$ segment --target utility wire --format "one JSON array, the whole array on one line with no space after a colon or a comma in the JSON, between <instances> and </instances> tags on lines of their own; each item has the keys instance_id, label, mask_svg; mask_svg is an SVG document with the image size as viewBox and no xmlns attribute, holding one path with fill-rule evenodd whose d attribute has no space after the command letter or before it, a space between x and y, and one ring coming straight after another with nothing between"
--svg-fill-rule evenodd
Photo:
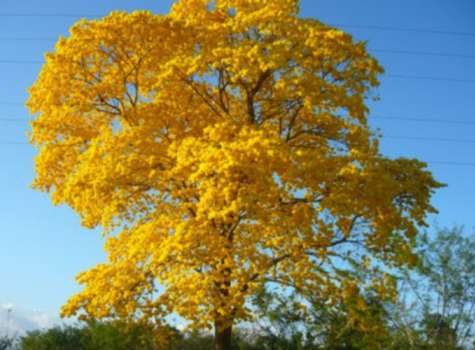
<instances>
[{"instance_id":1,"label":"utility wire","mask_svg":"<svg viewBox=\"0 0 475 350\"><path fill-rule=\"evenodd\" d=\"M414 51L402 50L396 50L374 49L367 50L371 53L382 54L390 54L407 55L427 57L441 57L454 58L471 59L475 59L475 55L457 54L459 53L451 54L453 53L435 52ZM42 60L15 60L0 60L0 63L25 64L42 64L45 62ZM0 38L0 41L9 40L4 38ZM26 37L24 40L27 41ZM30 40L33 41L34 39Z\"/></svg>"},{"instance_id":2,"label":"utility wire","mask_svg":"<svg viewBox=\"0 0 475 350\"><path fill-rule=\"evenodd\" d=\"M369 52L383 54L409 55L414 56L426 56L441 57L456 58L471 59L475 59L475 55L458 53L448 52L417 51L407 50L385 49L368 49ZM23 41L27 42L38 41L45 41L54 42L58 40L58 38L36 37L0 37L0 41ZM36 61L39 63L43 63L43 61ZM17 63L22 63L21 61Z\"/></svg>"},{"instance_id":3,"label":"utility wire","mask_svg":"<svg viewBox=\"0 0 475 350\"><path fill-rule=\"evenodd\" d=\"M475 121L461 120L442 119L422 118L403 117L391 116L374 115L367 118L371 121L384 120L403 121L420 123L425 124L443 124L464 125L475 125ZM2 117L0 117L0 122L29 122L34 119L26 118Z\"/></svg>"},{"instance_id":4,"label":"utility wire","mask_svg":"<svg viewBox=\"0 0 475 350\"><path fill-rule=\"evenodd\" d=\"M441 165L446 166L465 167L474 167L475 169L475 162L468 162L448 161L428 161L422 160L422 162L426 163L429 165ZM31 144L26 142L21 142L7 141L5 142L0 142L0 145L9 145L16 146L20 145L27 146L31 146Z\"/></svg>"},{"instance_id":5,"label":"utility wire","mask_svg":"<svg viewBox=\"0 0 475 350\"><path fill-rule=\"evenodd\" d=\"M448 161L437 161L439 160L433 161L428 161L422 160L423 162L428 164L431 165L442 165L446 166L467 167L475 167L475 162L468 162ZM11 145L16 146L20 145L27 146L31 146L31 144L27 142L3 141L5 142L0 142L0 145Z\"/></svg>"},{"instance_id":6,"label":"utility wire","mask_svg":"<svg viewBox=\"0 0 475 350\"><path fill-rule=\"evenodd\" d=\"M475 167L475 162L465 162L447 161L426 161L426 163L436 165L441 165L458 166L462 166Z\"/></svg>"},{"instance_id":7,"label":"utility wire","mask_svg":"<svg viewBox=\"0 0 475 350\"><path fill-rule=\"evenodd\" d=\"M374 120L386 120L405 121L423 123L430 123L445 124L468 125L475 125L475 121L461 120L444 119L422 118L406 117L388 116L384 116L375 114L377 115L370 116L369 119Z\"/></svg>"},{"instance_id":8,"label":"utility wire","mask_svg":"<svg viewBox=\"0 0 475 350\"><path fill-rule=\"evenodd\" d=\"M475 59L475 55L458 53L448 52L417 51L407 50L385 49L373 49L369 48L368 51L373 53L386 54L406 55L417 56L426 56L441 57L456 58L471 59ZM57 38L22 37L0 37L0 41L24 41L28 42L35 41L47 41L54 42L59 39ZM34 61L8 60L9 63L43 63L43 61Z\"/></svg>"},{"instance_id":9,"label":"utility wire","mask_svg":"<svg viewBox=\"0 0 475 350\"><path fill-rule=\"evenodd\" d=\"M382 78L400 79L411 80L420 80L439 81L443 82L464 83L471 83L469 84L475 83L475 79L463 79L447 77L424 76L417 76L401 74L387 74L382 76Z\"/></svg>"},{"instance_id":10,"label":"utility wire","mask_svg":"<svg viewBox=\"0 0 475 350\"><path fill-rule=\"evenodd\" d=\"M425 76L419 76L400 74L387 74L382 76L382 78L409 80L433 81L457 83L470 84L475 84L475 79L463 79L447 77ZM10 64L14 63L33 64L41 64L45 62L40 61L30 61L8 60L0 60L0 64L3 63ZM15 103L10 103L0 102L0 104L17 104Z\"/></svg>"},{"instance_id":11,"label":"utility wire","mask_svg":"<svg viewBox=\"0 0 475 350\"><path fill-rule=\"evenodd\" d=\"M0 122L27 122L32 121L32 119L22 118L23 119L18 118L0 117Z\"/></svg>"},{"instance_id":12,"label":"utility wire","mask_svg":"<svg viewBox=\"0 0 475 350\"><path fill-rule=\"evenodd\" d=\"M475 55L463 54L458 53L442 52L419 51L403 50L381 49L369 49L367 50L374 53L391 54L405 55L422 56L432 56L439 57L458 58L471 59L475 59Z\"/></svg>"},{"instance_id":13,"label":"utility wire","mask_svg":"<svg viewBox=\"0 0 475 350\"><path fill-rule=\"evenodd\" d=\"M399 136L387 135L383 134L382 139L383 141L388 139L393 140L397 140L418 141L439 142L452 143L458 143L467 144L467 143L471 144L475 144L475 139L460 139L452 138L430 137L408 136Z\"/></svg>"},{"instance_id":14,"label":"utility wire","mask_svg":"<svg viewBox=\"0 0 475 350\"><path fill-rule=\"evenodd\" d=\"M475 143L475 139L455 139L449 138L427 137L422 137L402 136L398 136L383 135L382 140L388 139L397 140L419 141L441 142L456 143ZM29 143L23 142L16 142L12 141L14 145L15 144L27 144Z\"/></svg>"},{"instance_id":15,"label":"utility wire","mask_svg":"<svg viewBox=\"0 0 475 350\"><path fill-rule=\"evenodd\" d=\"M475 121L463 120L442 119L424 118L408 117L388 116L376 114L369 117L368 119L372 121L383 120L405 121L426 124L434 123L437 124L444 124L467 125L475 125ZM3 117L0 117L0 122L28 122L34 119L27 118Z\"/></svg>"},{"instance_id":16,"label":"utility wire","mask_svg":"<svg viewBox=\"0 0 475 350\"><path fill-rule=\"evenodd\" d=\"M423 28L416 28L394 27L390 26L368 25L349 24L339 23L330 23L331 26L339 27L344 28L363 29L381 31L387 31L413 33L430 34L443 35L456 36L475 37L475 33L471 32L451 31L439 30L435 29Z\"/></svg>"},{"instance_id":17,"label":"utility wire","mask_svg":"<svg viewBox=\"0 0 475 350\"><path fill-rule=\"evenodd\" d=\"M44 37L0 37L0 41L55 41L59 38L55 38L51 37L50 38Z\"/></svg>"},{"instance_id":18,"label":"utility wire","mask_svg":"<svg viewBox=\"0 0 475 350\"><path fill-rule=\"evenodd\" d=\"M467 162L451 161L447 161L439 160L431 161L421 160L425 163L432 165L452 166L459 167L475 167L475 162ZM27 142L5 141L1 142L0 141L0 145L11 146L31 146L31 144ZM427 140L430 138L416 138L419 139ZM450 140L452 139L443 139L444 141ZM392 137L394 140L394 138L398 138L399 140L399 137ZM387 136L386 136L386 138L392 138ZM409 139L404 137L403 139ZM412 139L417 139L415 138L409 138ZM475 140L472 141L475 143ZM468 140L471 141L473 140Z\"/></svg>"},{"instance_id":19,"label":"utility wire","mask_svg":"<svg viewBox=\"0 0 475 350\"><path fill-rule=\"evenodd\" d=\"M39 60L0 60L0 64L43 64L44 62L45 61Z\"/></svg>"},{"instance_id":20,"label":"utility wire","mask_svg":"<svg viewBox=\"0 0 475 350\"><path fill-rule=\"evenodd\" d=\"M430 34L456 36L475 37L475 32L452 31L427 28L421 28L399 27L392 26L370 25L365 25L345 23L329 23L329 25L336 27L371 30L413 33ZM0 17L8 18L9 17L15 18L20 17L31 18L29 17L44 18L71 18L94 17L102 17L108 14L84 14L62 13L0 13Z\"/></svg>"},{"instance_id":21,"label":"utility wire","mask_svg":"<svg viewBox=\"0 0 475 350\"><path fill-rule=\"evenodd\" d=\"M416 137L408 136L397 136L383 135L382 138L383 140L386 139L401 140L418 141L442 142L455 143L465 143L475 144L475 139L456 139L450 138L428 137L420 137L414 136Z\"/></svg>"},{"instance_id":22,"label":"utility wire","mask_svg":"<svg viewBox=\"0 0 475 350\"><path fill-rule=\"evenodd\" d=\"M45 18L72 18L95 17L102 17L106 15L107 14L82 14L60 13L8 13L0 13L0 17L6 17L4 18L11 17L15 18L18 17L23 17L30 18L28 17Z\"/></svg>"}]
</instances>

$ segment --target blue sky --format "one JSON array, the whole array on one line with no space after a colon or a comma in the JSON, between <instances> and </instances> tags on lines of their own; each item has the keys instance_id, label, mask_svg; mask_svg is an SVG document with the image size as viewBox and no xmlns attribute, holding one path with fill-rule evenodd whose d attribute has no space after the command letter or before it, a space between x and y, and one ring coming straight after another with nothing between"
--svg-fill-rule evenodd
<instances>
[{"instance_id":1,"label":"blue sky","mask_svg":"<svg viewBox=\"0 0 475 350\"><path fill-rule=\"evenodd\" d=\"M372 103L371 124L388 137L382 141L382 150L386 155L415 157L428 162L437 179L448 184L448 187L439 191L432 201L441 213L429 220L443 225L463 224L470 233L474 227L475 189L475 39L475 2L471 0L446 1L440 0L361 1L347 0L302 0L302 16L317 18L323 22L339 25L359 39L368 41L368 47L385 67L386 73L377 92L382 101ZM103 260L102 239L98 233L81 228L77 217L69 208L52 206L47 196L29 189L33 176L33 159L35 152L32 146L14 143L25 142L28 129L28 115L22 104L27 96L27 88L33 83L40 68L40 64L11 62L5 61L39 61L47 50L51 50L58 35L64 35L77 18L69 17L54 17L10 16L16 14L67 14L87 17L105 14L112 10L148 9L161 13L167 12L172 0L127 0L91 1L25 0L19 1L3 0L0 9L0 125L0 163L4 167L0 172L0 272L0 303L13 303L19 310L36 310L54 318L61 304L78 288L74 282L75 274ZM453 32L448 34L411 31L383 30L357 26L374 26L428 29L434 31ZM5 316L0 306L0 329ZM443 55L422 55L421 53L439 53ZM27 38L46 39L42 40L18 40ZM20 120L7 122L8 117ZM406 51L416 51L420 54L410 54ZM426 119L421 122L407 119ZM443 119L450 122L433 122ZM418 79L426 76L433 79Z\"/></svg>"}]
</instances>

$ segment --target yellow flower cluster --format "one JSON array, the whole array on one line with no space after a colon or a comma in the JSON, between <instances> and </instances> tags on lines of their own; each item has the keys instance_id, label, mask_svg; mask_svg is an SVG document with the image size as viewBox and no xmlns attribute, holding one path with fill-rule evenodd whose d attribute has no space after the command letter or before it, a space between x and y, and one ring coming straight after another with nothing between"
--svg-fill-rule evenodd
<instances>
[{"instance_id":1,"label":"yellow flower cluster","mask_svg":"<svg viewBox=\"0 0 475 350\"><path fill-rule=\"evenodd\" d=\"M199 327L229 323L251 317L246 300L269 282L315 290L330 301L336 289L346 285L342 274L334 274L335 260L352 256L352 244L365 247L368 252L388 264L406 263L417 225L423 225L426 214L434 211L429 202L433 190L440 186L420 162L406 159L391 160L379 155L377 139L367 125L365 99L382 71L376 60L367 54L364 43L355 42L351 36L314 20L299 18L297 0L181 0L164 16L141 11L130 14L117 12L99 20L79 21L68 36L59 40L54 51L48 54L37 82L31 87L28 107L37 117L32 123L31 141L37 148L35 188L51 193L54 204L67 204L79 214L85 227L102 227L107 235L108 261L78 276L78 282L85 287L64 306L63 315L81 314L96 317L133 317L159 318L175 312Z\"/></svg>"}]
</instances>

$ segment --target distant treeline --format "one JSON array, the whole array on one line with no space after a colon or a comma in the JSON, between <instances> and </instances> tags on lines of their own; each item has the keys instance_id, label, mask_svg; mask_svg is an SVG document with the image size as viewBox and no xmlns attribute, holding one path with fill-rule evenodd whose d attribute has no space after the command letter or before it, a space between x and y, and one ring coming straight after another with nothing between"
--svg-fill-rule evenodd
<instances>
[{"instance_id":1,"label":"distant treeline","mask_svg":"<svg viewBox=\"0 0 475 350\"><path fill-rule=\"evenodd\" d=\"M357 319L349 313L355 312L355 306L338 304L330 306L327 301L318 299L318 295L307 295L305 306L297 295L289 294L278 294L270 290L264 290L254 298L255 321L240 326L234 333L232 349L239 350L418 350L466 350L474 348L475 299L475 240L465 235L460 227L449 229L440 229L433 235L421 235L417 243L419 259L416 269L410 270L394 267L398 280L398 293L393 300L379 300L374 293L368 293L364 304L356 308L361 314ZM213 348L213 337L204 333L192 332L182 332L172 327L140 323L123 320L112 320L104 322L90 321L71 326L56 327L48 330L34 331L17 338L4 337L0 339L0 350L208 350Z\"/></svg>"}]
</instances>

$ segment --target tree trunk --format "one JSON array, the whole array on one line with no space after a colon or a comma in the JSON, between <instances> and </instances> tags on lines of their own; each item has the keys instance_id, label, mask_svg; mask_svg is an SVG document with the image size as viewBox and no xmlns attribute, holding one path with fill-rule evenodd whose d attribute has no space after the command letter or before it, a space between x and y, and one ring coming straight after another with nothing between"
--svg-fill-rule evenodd
<instances>
[{"instance_id":1,"label":"tree trunk","mask_svg":"<svg viewBox=\"0 0 475 350\"><path fill-rule=\"evenodd\" d=\"M232 327L231 325L223 327L222 323L216 321L215 326L215 331L214 350L231 350L231 345Z\"/></svg>"}]
</instances>

